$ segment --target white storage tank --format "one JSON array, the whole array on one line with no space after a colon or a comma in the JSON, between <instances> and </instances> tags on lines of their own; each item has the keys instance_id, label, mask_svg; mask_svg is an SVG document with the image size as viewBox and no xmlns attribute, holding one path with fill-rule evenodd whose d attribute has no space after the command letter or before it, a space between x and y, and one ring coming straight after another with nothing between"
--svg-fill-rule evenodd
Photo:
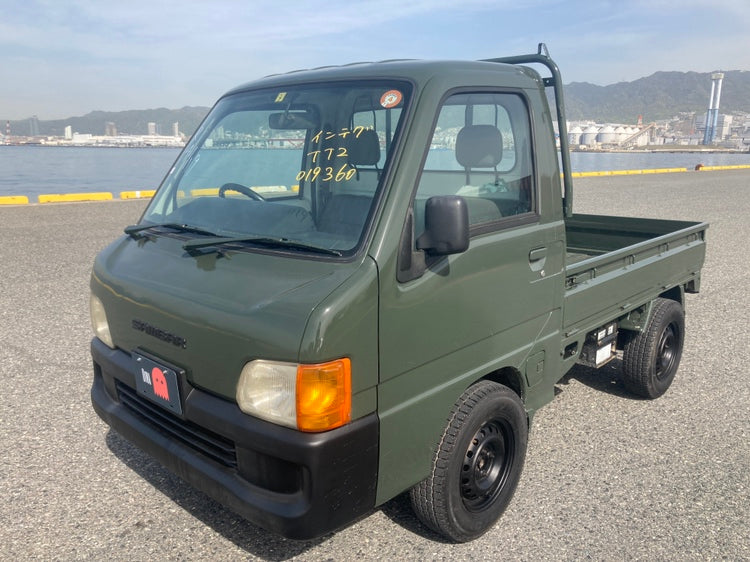
<instances>
[{"instance_id":1,"label":"white storage tank","mask_svg":"<svg viewBox=\"0 0 750 562\"><path fill-rule=\"evenodd\" d=\"M581 136L583 132L582 128L579 126L575 126L568 132L568 136L569 144L572 146L581 144Z\"/></svg>"},{"instance_id":2,"label":"white storage tank","mask_svg":"<svg viewBox=\"0 0 750 562\"><path fill-rule=\"evenodd\" d=\"M599 127L592 125L584 130L581 136L581 140L580 144L591 146L595 146L598 133L599 133Z\"/></svg>"},{"instance_id":3,"label":"white storage tank","mask_svg":"<svg viewBox=\"0 0 750 562\"><path fill-rule=\"evenodd\" d=\"M616 142L616 138L615 131L614 127L607 125L600 129L597 138L598 142L604 144L612 144Z\"/></svg>"},{"instance_id":4,"label":"white storage tank","mask_svg":"<svg viewBox=\"0 0 750 562\"><path fill-rule=\"evenodd\" d=\"M617 143L621 143L626 139L628 135L627 134L624 126L620 125L615 128L615 132L616 140Z\"/></svg>"}]
</instances>

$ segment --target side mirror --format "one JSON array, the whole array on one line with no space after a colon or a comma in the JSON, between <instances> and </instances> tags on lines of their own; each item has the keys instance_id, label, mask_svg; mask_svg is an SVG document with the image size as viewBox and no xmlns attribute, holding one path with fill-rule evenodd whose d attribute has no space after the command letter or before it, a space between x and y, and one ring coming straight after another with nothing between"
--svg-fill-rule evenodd
<instances>
[{"instance_id":1,"label":"side mirror","mask_svg":"<svg viewBox=\"0 0 750 562\"><path fill-rule=\"evenodd\" d=\"M454 195L450 196L437 196L429 198L425 205L425 231L416 241L417 249L425 251L428 255L439 256L461 253L467 250L469 246L469 220L467 203L463 197Z\"/></svg>"}]
</instances>

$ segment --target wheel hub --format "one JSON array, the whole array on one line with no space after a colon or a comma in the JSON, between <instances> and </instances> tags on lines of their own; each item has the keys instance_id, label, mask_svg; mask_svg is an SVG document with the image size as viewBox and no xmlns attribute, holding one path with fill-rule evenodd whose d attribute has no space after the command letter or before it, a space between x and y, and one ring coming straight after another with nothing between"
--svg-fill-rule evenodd
<instances>
[{"instance_id":1,"label":"wheel hub","mask_svg":"<svg viewBox=\"0 0 750 562\"><path fill-rule=\"evenodd\" d=\"M676 345L677 339L676 329L671 323L662 334L658 345L655 369L657 378L663 378L669 375L675 360Z\"/></svg>"},{"instance_id":2,"label":"wheel hub","mask_svg":"<svg viewBox=\"0 0 750 562\"><path fill-rule=\"evenodd\" d=\"M464 504L470 511L478 511L483 509L495 499L507 478L512 459L512 437L498 421L490 421L483 425L474 436L466 452L461 473L461 493Z\"/></svg>"}]
</instances>

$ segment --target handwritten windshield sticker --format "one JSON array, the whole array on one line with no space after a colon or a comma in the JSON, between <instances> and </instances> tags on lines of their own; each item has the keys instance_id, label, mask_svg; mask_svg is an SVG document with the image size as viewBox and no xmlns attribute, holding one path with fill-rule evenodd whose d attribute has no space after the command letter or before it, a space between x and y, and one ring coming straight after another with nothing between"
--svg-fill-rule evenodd
<instances>
[{"instance_id":1,"label":"handwritten windshield sticker","mask_svg":"<svg viewBox=\"0 0 750 562\"><path fill-rule=\"evenodd\" d=\"M357 174L357 169L346 162L340 163L349 158L349 143L358 138L366 131L374 129L371 127L355 126L350 128L346 127L336 130L318 130L311 138L311 145L319 145L319 149L306 152L306 158L309 164L297 173L296 181L314 182L319 180L323 182L343 182L351 180ZM342 141L337 139L343 139L344 146L329 146Z\"/></svg>"},{"instance_id":2,"label":"handwritten windshield sticker","mask_svg":"<svg viewBox=\"0 0 750 562\"><path fill-rule=\"evenodd\" d=\"M364 131L372 129L372 127L357 126L350 129L345 127L338 131L326 131L320 130L310 139L314 143L318 143L322 140L331 140L337 137L346 138L350 135L354 135L355 138L359 138Z\"/></svg>"},{"instance_id":3,"label":"handwritten windshield sticker","mask_svg":"<svg viewBox=\"0 0 750 562\"><path fill-rule=\"evenodd\" d=\"M347 149L344 147L337 148L328 148L321 150L312 151L307 153L307 156L312 156L312 163L318 163L318 158L322 153L324 158L327 160L332 160L334 157L339 158L344 158L349 156Z\"/></svg>"},{"instance_id":4,"label":"handwritten windshield sticker","mask_svg":"<svg viewBox=\"0 0 750 562\"><path fill-rule=\"evenodd\" d=\"M287 93L285 92L280 92L275 99L275 103L279 103L284 101L285 98Z\"/></svg>"},{"instance_id":5,"label":"handwritten windshield sticker","mask_svg":"<svg viewBox=\"0 0 750 562\"><path fill-rule=\"evenodd\" d=\"M397 90L390 90L381 95L380 102L381 106L387 109L397 106L402 101L403 97L402 93Z\"/></svg>"},{"instance_id":6,"label":"handwritten windshield sticker","mask_svg":"<svg viewBox=\"0 0 750 562\"><path fill-rule=\"evenodd\" d=\"M339 182L348 181L352 179L357 172L356 168L344 164L337 169L332 166L316 166L307 170L301 170L296 177L296 181L304 181L313 182L319 179L324 182L334 181Z\"/></svg>"}]
</instances>

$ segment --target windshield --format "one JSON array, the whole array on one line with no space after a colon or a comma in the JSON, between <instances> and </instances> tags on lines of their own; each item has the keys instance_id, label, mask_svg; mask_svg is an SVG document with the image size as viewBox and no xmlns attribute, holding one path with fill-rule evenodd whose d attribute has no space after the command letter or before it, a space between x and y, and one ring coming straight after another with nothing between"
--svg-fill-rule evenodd
<instances>
[{"instance_id":1,"label":"windshield","mask_svg":"<svg viewBox=\"0 0 750 562\"><path fill-rule=\"evenodd\" d=\"M158 229L159 234L204 239L198 230L215 234L218 245L233 239L244 248L254 249L253 239L271 239L291 244L258 244L265 251L305 252L305 247L332 250L332 255L346 255L355 252L365 233L393 147L398 137L403 111L411 89L407 83L370 81L294 86L238 93L220 100L193 138L165 180L146 211L142 223L183 225L193 228L174 231Z\"/></svg>"}]
</instances>

